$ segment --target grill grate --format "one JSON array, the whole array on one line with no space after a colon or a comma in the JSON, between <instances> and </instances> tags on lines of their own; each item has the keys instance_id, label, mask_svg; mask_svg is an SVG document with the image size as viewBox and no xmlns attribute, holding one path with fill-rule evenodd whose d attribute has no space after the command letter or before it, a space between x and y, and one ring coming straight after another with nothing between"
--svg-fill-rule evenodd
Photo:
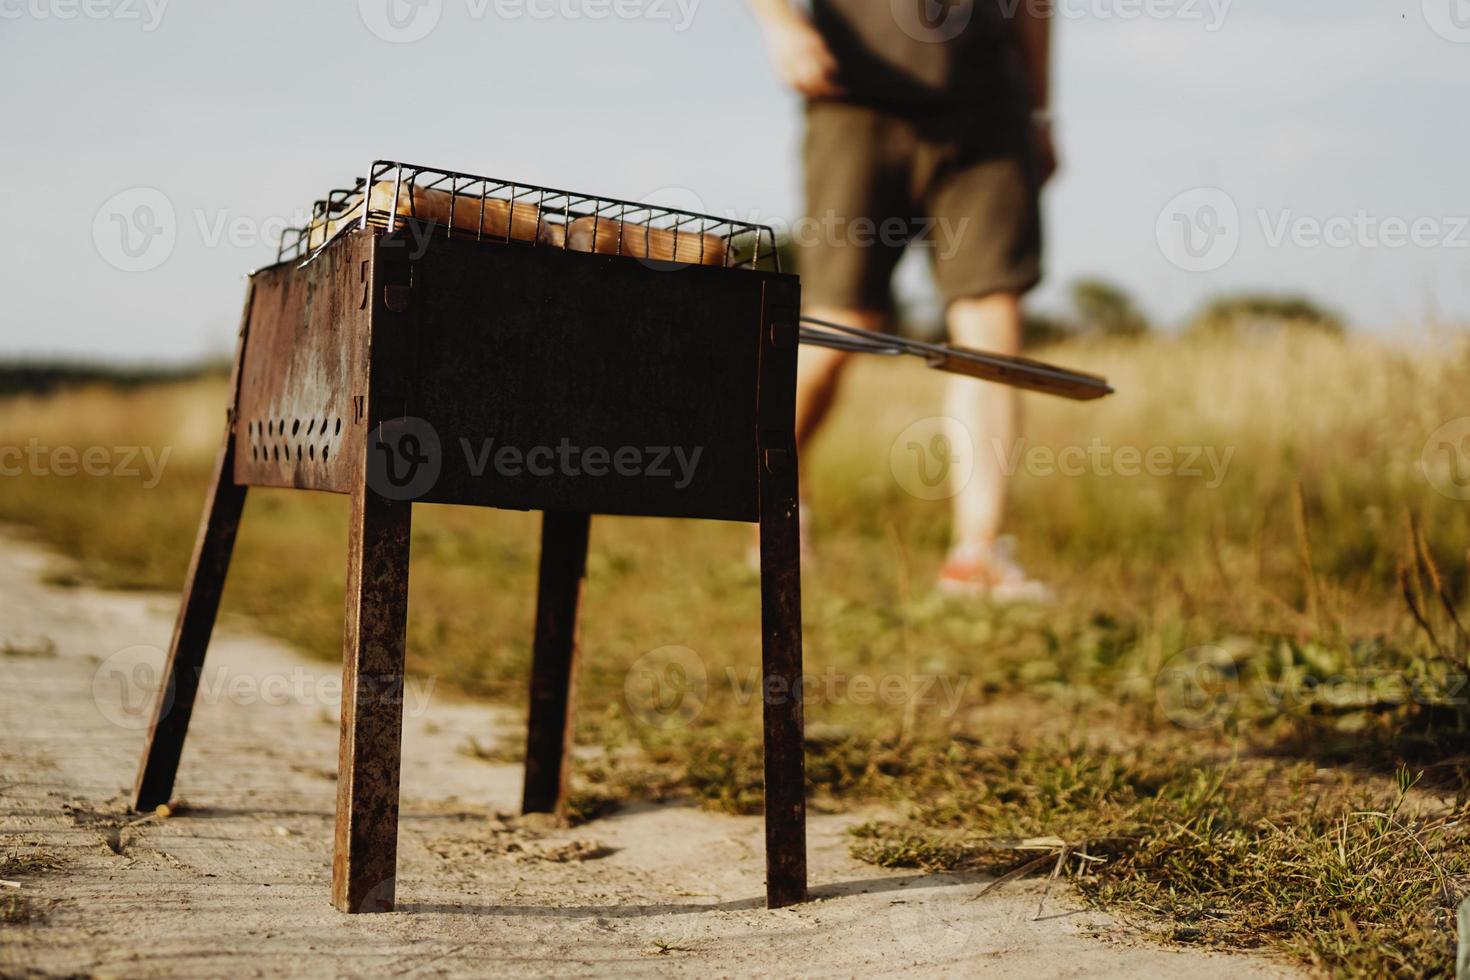
<instances>
[{"instance_id":1,"label":"grill grate","mask_svg":"<svg viewBox=\"0 0 1470 980\"><path fill-rule=\"evenodd\" d=\"M276 261L309 261L328 244L354 227L391 232L408 221L429 223L433 234L685 263L780 272L780 264L773 228L696 212L574 192L402 162L378 160L350 188L333 190L312 205L310 222L282 234Z\"/></svg>"}]
</instances>

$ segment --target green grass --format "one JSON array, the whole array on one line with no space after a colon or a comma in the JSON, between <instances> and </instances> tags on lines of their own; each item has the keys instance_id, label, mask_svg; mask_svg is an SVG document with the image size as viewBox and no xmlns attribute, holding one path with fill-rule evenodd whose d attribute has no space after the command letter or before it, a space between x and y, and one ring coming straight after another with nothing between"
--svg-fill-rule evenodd
<instances>
[{"instance_id":1,"label":"green grass","mask_svg":"<svg viewBox=\"0 0 1470 980\"><path fill-rule=\"evenodd\" d=\"M948 537L948 505L909 496L889 468L890 447L909 424L940 410L939 377L918 368L867 362L851 379L838 417L808 458L819 563L804 576L810 784L818 808L885 800L900 816L853 841L860 856L878 863L1050 871L1062 846L996 847L996 841L1054 838L1066 843L1065 869L1092 900L1179 942L1273 947L1328 972L1421 975L1452 970L1451 906L1467 893L1459 818L1467 765L1466 598L1470 516L1432 451L1428 476L1420 466L1430 434L1463 414L1470 348L1455 337L1421 352L1361 339L1287 333L1279 337L1162 339L1061 348L1046 355L1109 375L1120 394L1095 405L1028 399L1027 447L1160 450L1170 466L1152 475L1019 469L1011 523L1028 566L1058 586L1063 601L1052 609L996 608L940 599L928 589ZM585 819L630 798L684 797L736 813L759 810L758 579L743 563L751 531L735 524L598 518L594 525L584 617L576 738L604 750L578 762L576 810ZM209 380L128 390L97 388L6 401L0 411L0 444L171 447L168 468L155 489L123 477L6 476L0 520L26 524L79 561L86 577L117 588L178 589L222 416L222 384ZM424 506L415 511L408 648L410 667L478 696L524 704L538 526L535 515ZM324 659L339 657L347 501L324 495L251 491L224 608ZM649 710L651 693L683 702L672 716ZM465 750L501 762L510 756L485 743Z\"/></svg>"}]
</instances>

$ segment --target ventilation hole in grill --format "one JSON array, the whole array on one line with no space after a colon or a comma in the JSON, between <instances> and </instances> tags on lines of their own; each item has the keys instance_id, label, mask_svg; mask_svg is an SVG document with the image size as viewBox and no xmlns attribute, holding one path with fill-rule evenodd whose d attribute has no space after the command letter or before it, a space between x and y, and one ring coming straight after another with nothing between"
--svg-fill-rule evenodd
<instances>
[{"instance_id":1,"label":"ventilation hole in grill","mask_svg":"<svg viewBox=\"0 0 1470 980\"><path fill-rule=\"evenodd\" d=\"M294 436L298 435L301 423L299 418L292 421L291 434Z\"/></svg>"},{"instance_id":2,"label":"ventilation hole in grill","mask_svg":"<svg viewBox=\"0 0 1470 980\"><path fill-rule=\"evenodd\" d=\"M308 447L308 455L310 459L315 460L316 456L315 447L314 443Z\"/></svg>"},{"instance_id":3,"label":"ventilation hole in grill","mask_svg":"<svg viewBox=\"0 0 1470 980\"><path fill-rule=\"evenodd\" d=\"M273 420L267 420L266 427L266 434L269 436L274 434L274 424Z\"/></svg>"},{"instance_id":4,"label":"ventilation hole in grill","mask_svg":"<svg viewBox=\"0 0 1470 980\"><path fill-rule=\"evenodd\" d=\"M315 418L308 420L307 428L306 433L309 437L312 434L315 423Z\"/></svg>"},{"instance_id":5,"label":"ventilation hole in grill","mask_svg":"<svg viewBox=\"0 0 1470 980\"><path fill-rule=\"evenodd\" d=\"M279 461L279 446L272 448L273 456L275 461Z\"/></svg>"},{"instance_id":6,"label":"ventilation hole in grill","mask_svg":"<svg viewBox=\"0 0 1470 980\"><path fill-rule=\"evenodd\" d=\"M320 433L323 435L327 435L329 424L328 417L323 417L322 422L320 429Z\"/></svg>"},{"instance_id":7,"label":"ventilation hole in grill","mask_svg":"<svg viewBox=\"0 0 1470 980\"><path fill-rule=\"evenodd\" d=\"M322 455L323 463L327 461L329 457L329 448L324 446L322 451Z\"/></svg>"},{"instance_id":8,"label":"ventilation hole in grill","mask_svg":"<svg viewBox=\"0 0 1470 980\"><path fill-rule=\"evenodd\" d=\"M303 456L302 448L299 442L296 447L296 457L298 462L302 460Z\"/></svg>"},{"instance_id":9,"label":"ventilation hole in grill","mask_svg":"<svg viewBox=\"0 0 1470 980\"><path fill-rule=\"evenodd\" d=\"M342 419L338 416L335 423L335 430L334 434L340 434L342 426Z\"/></svg>"},{"instance_id":10,"label":"ventilation hole in grill","mask_svg":"<svg viewBox=\"0 0 1470 980\"><path fill-rule=\"evenodd\" d=\"M252 446L251 453L252 455L252 459L258 461L259 455L259 446Z\"/></svg>"}]
</instances>

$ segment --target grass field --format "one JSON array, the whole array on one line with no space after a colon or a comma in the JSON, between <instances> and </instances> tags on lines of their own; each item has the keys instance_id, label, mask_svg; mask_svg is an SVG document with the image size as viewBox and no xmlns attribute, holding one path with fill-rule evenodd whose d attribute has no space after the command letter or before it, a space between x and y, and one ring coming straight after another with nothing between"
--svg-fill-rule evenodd
<instances>
[{"instance_id":1,"label":"grass field","mask_svg":"<svg viewBox=\"0 0 1470 980\"><path fill-rule=\"evenodd\" d=\"M1109 375L1119 394L1090 406L1030 398L1012 522L1026 564L1060 590L1055 608L994 608L942 599L929 589L948 535L948 504L910 495L890 464L899 434L940 409L941 378L917 366L862 363L808 464L818 562L804 577L811 792L822 808L875 799L897 803L898 820L863 826L852 842L858 856L885 865L1069 873L1090 899L1179 943L1271 946L1329 973L1353 975L1453 975L1454 906L1470 892L1466 599L1470 526L1464 465L1470 346L1457 339L1414 351L1367 339L1288 331L1256 338L1147 339L1052 348L1042 355ZM691 796L710 806L748 812L759 808L758 580L744 562L750 529L713 523L602 519L593 522L577 718L579 742L605 748L579 761L578 811L588 815L632 797ZM0 401L0 448L104 447L112 470L132 446L139 475L60 475L28 463L0 481L0 520L31 526L106 586L175 590L181 581L223 412L224 383L217 378L128 389L95 386ZM535 515L425 506L415 511L409 664L473 696L524 701L538 526ZM339 657L346 499L252 490L224 606L323 658Z\"/></svg>"}]
</instances>

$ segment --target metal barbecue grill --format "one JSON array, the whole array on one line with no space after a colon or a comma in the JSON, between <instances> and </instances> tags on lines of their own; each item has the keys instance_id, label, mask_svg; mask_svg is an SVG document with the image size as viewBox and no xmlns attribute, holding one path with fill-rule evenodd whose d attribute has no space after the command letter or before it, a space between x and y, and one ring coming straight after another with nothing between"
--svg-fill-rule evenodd
<instances>
[{"instance_id":1,"label":"metal barbecue grill","mask_svg":"<svg viewBox=\"0 0 1470 980\"><path fill-rule=\"evenodd\" d=\"M334 491L351 496L333 903L345 912L384 911L394 908L402 695L411 507L415 503L452 503L543 511L523 810L563 812L576 628L591 514L652 515L757 522L760 534L768 904L801 902L806 892L801 685L802 680L796 450L793 433L798 343L922 357L934 367L1075 398L1095 398L1110 391L1102 379L1020 359L903 340L800 317L799 280L781 269L772 229L718 217L395 162L377 161L348 189L332 191L312 208L310 223L284 237L276 262L250 276L231 384L226 426L136 787L134 804L145 811L169 800L248 486ZM659 478L653 467L622 466L626 452L648 448L697 460L680 481ZM573 471L530 463L572 443L604 461ZM500 464L508 449L521 463Z\"/></svg>"},{"instance_id":2,"label":"metal barbecue grill","mask_svg":"<svg viewBox=\"0 0 1470 980\"><path fill-rule=\"evenodd\" d=\"M350 189L335 189L312 205L310 223L283 233L277 255L278 262L312 258L337 238L353 229L376 228L390 233L407 221L435 224L435 233L453 237L659 259L675 262L780 272L775 235L771 228L663 206L584 194L398 162L378 161Z\"/></svg>"}]
</instances>

